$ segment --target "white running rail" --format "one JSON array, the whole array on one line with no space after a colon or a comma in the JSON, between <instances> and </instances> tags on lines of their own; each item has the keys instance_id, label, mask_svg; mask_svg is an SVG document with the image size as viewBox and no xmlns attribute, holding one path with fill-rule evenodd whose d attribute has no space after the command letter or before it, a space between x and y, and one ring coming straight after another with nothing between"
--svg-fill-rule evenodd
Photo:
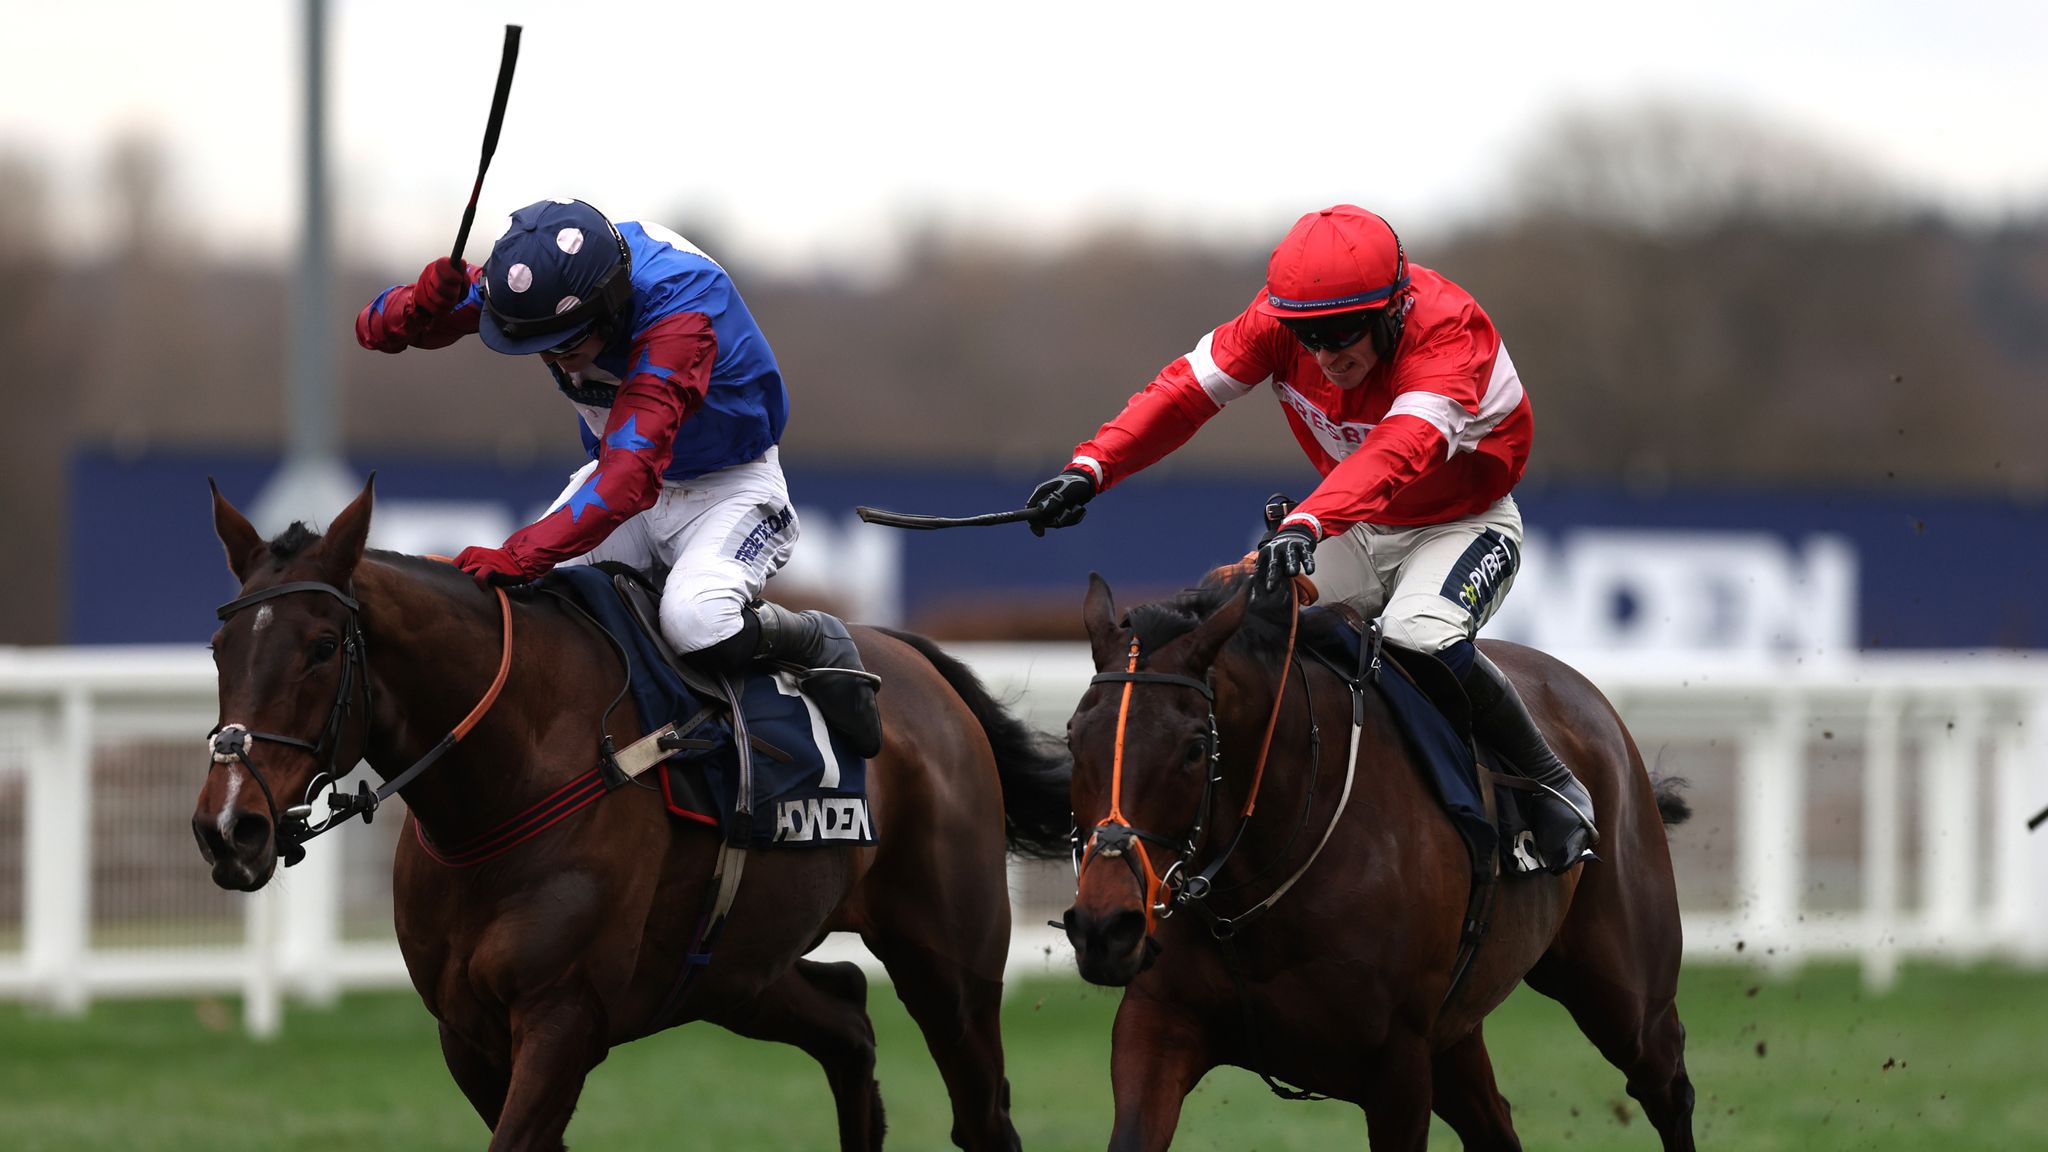
<instances>
[{"instance_id":1,"label":"white running rail","mask_svg":"<svg viewBox=\"0 0 2048 1152\"><path fill-rule=\"evenodd\" d=\"M2048 963L2048 830L2029 836L2023 821L2048 801L2048 655L1932 653L1769 664L1586 655L1571 660L1615 700L1654 770L1690 779L1695 818L1672 834L1690 960L1745 959L1783 968L1823 956L1858 960L1872 989L1889 987L1905 957ZM321 838L303 863L253 897L214 891L188 831L189 814L207 764L201 740L216 716L214 671L203 649L0 649L0 995L77 1013L98 996L238 994L251 1032L275 1035L286 995L321 1002L349 988L406 986L389 921L389 861L398 813ZM1059 733L1092 672L1084 645L949 645L1039 728ZM1044 926L1072 894L1065 865L1017 868L1013 972L1072 971L1060 934ZM833 940L828 950L862 958L857 942Z\"/></svg>"}]
</instances>

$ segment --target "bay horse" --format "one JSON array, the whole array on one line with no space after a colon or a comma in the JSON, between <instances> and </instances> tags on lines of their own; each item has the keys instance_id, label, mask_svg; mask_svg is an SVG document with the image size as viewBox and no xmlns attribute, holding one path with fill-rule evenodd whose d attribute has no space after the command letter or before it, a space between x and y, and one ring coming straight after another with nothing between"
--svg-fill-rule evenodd
<instances>
[{"instance_id":1,"label":"bay horse","mask_svg":"<svg viewBox=\"0 0 2048 1152\"><path fill-rule=\"evenodd\" d=\"M262 888L295 838L279 822L319 775L364 760L387 782L441 748L446 753L403 787L407 826L398 843L393 876L397 938L413 985L436 1021L451 1075L490 1130L492 1152L559 1149L587 1075L613 1047L695 1018L804 1050L826 1069L844 1150L880 1149L885 1127L862 970L801 958L829 931L855 931L885 966L941 1072L952 1102L952 1142L964 1149L1016 1149L998 1015L1011 925L1005 849L1046 856L1064 852L1070 826L1067 758L997 704L965 667L919 636L854 627L864 665L882 678L883 749L870 763L868 798L878 845L803 847L748 853L723 933L671 1012L669 1007L708 903L720 833L670 817L658 789L625 787L473 867L444 865L421 843L459 844L548 798L596 765L601 736L625 745L644 730L628 696L600 729L626 674L600 630L551 595L487 593L450 564L366 550L373 482L319 535L297 524L269 542L215 489L214 524L240 588L213 640L222 723L246 730L223 754L221 735L192 823L217 885L242 891Z\"/></svg>"},{"instance_id":2,"label":"bay horse","mask_svg":"<svg viewBox=\"0 0 2048 1152\"><path fill-rule=\"evenodd\" d=\"M1113 1152L1151 1152L1169 1146L1186 1095L1211 1067L1234 1064L1361 1107L1374 1150L1426 1148L1432 1109L1473 1149L1520 1149L1484 1043L1482 1021L1521 981L1560 1002L1626 1081L1668 1149L1692 1149L1692 1094L1675 996L1682 943L1665 827L1687 815L1675 782L1653 782L1624 724L1596 687L1561 662L1529 648L1489 640L1483 648L1512 677L1552 745L1591 791L1601 820L1600 858L1564 874L1504 877L1495 883L1490 930L1455 980L1473 870L1465 844L1408 750L1377 690L1354 696L1346 676L1303 654L1339 622L1333 612L1298 616L1288 597L1251 598L1249 581L1215 582L1117 618L1108 585L1092 576L1083 613L1098 673L1068 724L1078 867L1076 899L1064 922L1085 979L1125 989L1112 1031Z\"/></svg>"}]
</instances>

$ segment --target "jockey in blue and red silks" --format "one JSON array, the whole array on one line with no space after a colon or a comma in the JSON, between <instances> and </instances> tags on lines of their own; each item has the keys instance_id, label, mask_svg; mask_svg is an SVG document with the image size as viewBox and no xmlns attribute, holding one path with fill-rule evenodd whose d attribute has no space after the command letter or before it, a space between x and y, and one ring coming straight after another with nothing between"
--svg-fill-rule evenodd
<instances>
[{"instance_id":1,"label":"jockey in blue and red silks","mask_svg":"<svg viewBox=\"0 0 2048 1152\"><path fill-rule=\"evenodd\" d=\"M495 547L467 547L455 562L483 584L522 584L559 564L619 561L640 569L668 567L660 610L661 631L674 648L722 671L736 672L759 658L816 668L861 666L843 622L819 611L796 613L760 599L768 578L787 562L799 533L776 447L789 415L787 394L770 346L723 268L686 239L656 224L612 221L585 202L545 200L518 210L481 268L443 257L427 265L415 283L385 289L356 318L356 338L366 348L387 352L444 347L473 332L504 355L538 355L580 417L579 431L590 458L544 516ZM879 714L866 676L829 676L806 682L821 706L868 756L879 747Z\"/></svg>"}]
</instances>

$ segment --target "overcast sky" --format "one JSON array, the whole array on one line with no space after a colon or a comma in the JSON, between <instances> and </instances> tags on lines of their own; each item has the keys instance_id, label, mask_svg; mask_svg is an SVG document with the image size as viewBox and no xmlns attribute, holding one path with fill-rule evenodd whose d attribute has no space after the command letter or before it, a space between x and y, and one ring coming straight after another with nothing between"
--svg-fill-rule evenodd
<instances>
[{"instance_id":1,"label":"overcast sky","mask_svg":"<svg viewBox=\"0 0 2048 1152\"><path fill-rule=\"evenodd\" d=\"M1348 199L1380 210L1409 232L1452 224L1504 199L1507 158L1559 110L1667 99L1738 109L1837 146L1956 213L1983 218L2047 205L2048 4L1725 0L1709 5L1586 3L1047 3L848 4L329 0L330 134L339 231L361 259L399 269L446 249L472 180L505 22L526 26L518 76L469 255L480 260L510 209L550 194L581 195L617 218L709 219L758 259L791 269L818 262L857 268L914 219L1055 243L1102 219L1135 219L1159 233L1270 244L1301 211ZM204 250L286 255L300 205L300 0L0 0L0 152L28 156L52 168L64 230L88 251L109 228L97 181L112 140L138 129L161 135L173 164L172 204Z\"/></svg>"}]
</instances>

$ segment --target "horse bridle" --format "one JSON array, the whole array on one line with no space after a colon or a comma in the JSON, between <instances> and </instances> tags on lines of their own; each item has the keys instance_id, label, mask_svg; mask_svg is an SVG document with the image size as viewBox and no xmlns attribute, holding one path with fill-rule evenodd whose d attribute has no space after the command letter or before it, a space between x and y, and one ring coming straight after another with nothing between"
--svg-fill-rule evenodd
<instances>
[{"instance_id":1,"label":"horse bridle","mask_svg":"<svg viewBox=\"0 0 2048 1152\"><path fill-rule=\"evenodd\" d=\"M369 744L373 699L358 601L346 591L321 581L292 581L245 595L217 607L216 615L223 622L245 608L283 595L312 592L332 596L349 611L343 640L344 664L334 704L316 742L252 729L242 723L220 723L207 736L213 763L239 762L258 785L266 799L280 855L288 868L305 857L304 843L355 816L370 824L379 805L432 765L470 731L496 700L510 671L512 643L510 604L502 588L495 589L500 605L504 641L500 664L492 686L466 718L422 758L372 792L367 781L359 781L355 793L340 792L339 784L355 767L338 768L341 738L358 679L362 682L364 747ZM305 750L318 761L326 749L326 765L312 777L299 804L281 810L270 784L248 758L249 746L258 740ZM336 790L327 797L329 813L316 823L313 819L314 799L328 786Z\"/></svg>"},{"instance_id":2,"label":"horse bridle","mask_svg":"<svg viewBox=\"0 0 2048 1152\"><path fill-rule=\"evenodd\" d=\"M1216 788L1221 780L1221 753L1213 687L1208 681L1175 674L1139 671L1140 639L1133 633L1125 671L1099 673L1089 682L1123 684L1113 753L1110 810L1084 841L1076 829L1075 860L1077 886L1087 863L1096 856L1122 858L1145 893L1147 936L1180 907L1201 902L1213 889L1215 877L1241 843L1257 803L1277 721L1287 693L1287 670L1293 666L1299 616L1290 584L1288 636L1280 681L1264 732L1250 790L1234 835L1221 853L1192 875L1188 869L1198 856ZM1193 688L1208 702L1207 732L1208 766L1201 797L1189 833L1178 841L1135 827L1120 811L1127 720L1134 687L1142 683ZM1155 868L1144 845L1148 842L1179 854L1162 873ZM1231 921L1212 916L1212 929L1227 931Z\"/></svg>"},{"instance_id":3,"label":"horse bridle","mask_svg":"<svg viewBox=\"0 0 2048 1152\"><path fill-rule=\"evenodd\" d=\"M1199 852L1216 785L1221 781L1221 751L1211 683L1183 675L1137 671L1140 644L1134 634L1125 671L1097 673L1089 683L1123 683L1113 761L1111 810L1084 840L1076 828L1074 850L1077 886L1087 862L1097 856L1123 858L1146 895L1146 935L1182 906L1193 906L1207 916L1211 933L1221 941L1231 938L1241 923L1273 906L1301 879L1328 844L1347 805L1355 775L1365 720L1365 693L1369 674L1378 674L1380 631L1374 627L1361 644L1358 675L1345 677L1352 691L1352 727L1343 788L1320 840L1299 867L1263 899L1233 916L1221 916L1202 902L1214 891L1214 879L1241 843L1254 813L1279 714L1287 693L1287 670L1294 667L1299 608L1292 614L1281 678L1264 732L1250 792L1229 845L1196 873L1187 872ZM1141 683L1195 688L1208 702L1208 772L1198 810L1188 835L1178 841L1132 826L1120 811L1124 739L1133 687ZM1162 874L1155 869L1144 846L1146 841L1179 854ZM1306 804L1313 804L1316 753L1321 743L1310 698L1311 783ZM1307 700L1308 682L1304 674L1303 691ZM1306 821L1310 810L1305 805L1301 820Z\"/></svg>"},{"instance_id":4,"label":"horse bridle","mask_svg":"<svg viewBox=\"0 0 2048 1152\"><path fill-rule=\"evenodd\" d=\"M237 722L223 722L208 733L208 745L213 763L240 762L263 793L287 867L304 857L303 843L332 823L331 819L315 830L308 821L317 791L346 774L336 772L342 733L354 695L355 681L362 680L366 723L370 710L370 688L366 664L366 652L359 621L359 603L348 593L322 581L296 581L284 583L231 600L216 609L217 618L224 622L241 610L271 599L295 593L316 592L334 597L349 611L342 645L344 661L335 701L316 741L254 729ZM319 761L325 748L326 764L311 780L300 804L281 810L270 784L247 757L251 744L259 740L304 750Z\"/></svg>"},{"instance_id":5,"label":"horse bridle","mask_svg":"<svg viewBox=\"0 0 2048 1152\"><path fill-rule=\"evenodd\" d=\"M1121 858L1145 892L1147 936L1158 921L1169 918L1184 901L1206 895L1214 871L1229 854L1229 849L1205 872L1187 878L1186 867L1200 849L1215 788L1221 779L1221 748L1214 708L1214 690L1208 681L1180 675L1137 671L1140 643L1134 635L1130 645L1127 670L1100 673L1091 678L1090 684L1123 683L1113 754L1110 810L1084 841L1076 829L1074 851L1077 884L1088 863L1096 857ZM1159 684L1192 688L1208 702L1206 771L1201 797L1188 832L1178 841L1134 826L1120 811L1126 726L1133 687L1138 684ZM1155 869L1145 843L1179 853L1163 873Z\"/></svg>"}]
</instances>

